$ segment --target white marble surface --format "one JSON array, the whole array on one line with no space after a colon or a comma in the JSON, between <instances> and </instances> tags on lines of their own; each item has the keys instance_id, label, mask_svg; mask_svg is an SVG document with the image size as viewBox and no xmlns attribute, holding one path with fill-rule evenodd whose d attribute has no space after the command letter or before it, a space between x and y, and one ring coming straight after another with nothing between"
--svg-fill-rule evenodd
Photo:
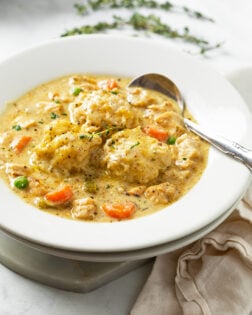
<instances>
[{"instance_id":1,"label":"white marble surface","mask_svg":"<svg viewBox=\"0 0 252 315\"><path fill-rule=\"evenodd\" d=\"M57 314L66 315L84 314L93 315L120 315L128 314L150 270L150 265L138 269L119 279L95 291L85 294L70 293L44 286L26 279L0 265L0 315L53 315ZM207 57L195 56L224 74L243 67L252 66L252 0L189 0L185 1L171 0L175 4L185 4L193 9L197 9L215 19L215 23L195 21L181 14L167 13L162 15L163 19L175 27L180 28L188 25L191 31L208 39L212 42L221 41L226 42L222 48L211 53ZM12 54L31 45L39 43L45 40L57 37L67 29L87 23L109 19L110 11L98 12L86 18L76 15L73 6L76 0L0 0L0 61ZM189 45L169 41L175 46L182 50L189 50ZM124 10L121 14L128 14Z\"/></svg>"}]
</instances>

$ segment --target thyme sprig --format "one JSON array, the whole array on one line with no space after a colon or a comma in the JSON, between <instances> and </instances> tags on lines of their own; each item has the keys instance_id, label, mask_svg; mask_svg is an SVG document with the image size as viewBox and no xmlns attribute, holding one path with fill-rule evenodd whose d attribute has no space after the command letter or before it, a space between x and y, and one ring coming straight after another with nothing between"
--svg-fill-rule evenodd
<instances>
[{"instance_id":1,"label":"thyme sprig","mask_svg":"<svg viewBox=\"0 0 252 315\"><path fill-rule=\"evenodd\" d=\"M137 142L130 146L130 149L132 149L141 144L140 143L138 140Z\"/></svg>"},{"instance_id":2,"label":"thyme sprig","mask_svg":"<svg viewBox=\"0 0 252 315\"><path fill-rule=\"evenodd\" d=\"M116 21L115 21L111 23L105 22L98 22L97 24L91 25L85 25L71 29L62 34L61 37L65 37L75 35L87 34L91 34L103 32L110 29L115 29L120 28L118 27L122 25Z\"/></svg>"},{"instance_id":3,"label":"thyme sprig","mask_svg":"<svg viewBox=\"0 0 252 315\"><path fill-rule=\"evenodd\" d=\"M101 131L97 132L95 132L95 134L101 137L104 135L107 136L113 131L118 131L122 130L122 128L115 126L111 126L113 127L108 127L105 129Z\"/></svg>"},{"instance_id":4,"label":"thyme sprig","mask_svg":"<svg viewBox=\"0 0 252 315\"><path fill-rule=\"evenodd\" d=\"M84 134L82 134L78 137L81 139L87 139L91 142L94 137L94 136L98 136L100 137L105 136L105 137L109 136L111 132L115 131L119 131L123 129L122 128L115 126L111 126L113 127L108 127L105 129L101 131Z\"/></svg>"},{"instance_id":5,"label":"thyme sprig","mask_svg":"<svg viewBox=\"0 0 252 315\"><path fill-rule=\"evenodd\" d=\"M205 15L200 12L195 10L191 10L191 9L185 6L184 6L180 8L182 9L180 10L182 10L189 16L193 18L199 19L202 20L208 21L213 23L214 21L215 20Z\"/></svg>"},{"instance_id":6,"label":"thyme sprig","mask_svg":"<svg viewBox=\"0 0 252 315\"><path fill-rule=\"evenodd\" d=\"M112 22L100 22L96 24L92 25L86 25L66 31L65 33L61 35L63 37L81 34L90 34L103 32L107 30L116 29L120 29L126 26L130 26L135 30L146 31L150 33L156 34L168 38L179 39L192 44L198 46L200 50L200 54L203 54L210 50L221 47L222 43L218 43L214 45L210 45L208 41L202 38L200 38L191 34L189 28L185 27L183 31L179 31L162 22L160 18L153 14L145 16L139 13L133 13L127 20L118 16L113 16Z\"/></svg>"},{"instance_id":7,"label":"thyme sprig","mask_svg":"<svg viewBox=\"0 0 252 315\"><path fill-rule=\"evenodd\" d=\"M85 4L80 4L76 3L74 6L79 14L84 15L91 11L96 11L106 9L117 9L121 8L132 9L143 8L154 9L158 9L166 11L171 11L175 12L184 13L190 17L211 22L214 22L214 20L198 11L190 9L189 7L183 6L173 5L170 1L166 1L162 3L160 3L154 0L86 0Z\"/></svg>"}]
</instances>

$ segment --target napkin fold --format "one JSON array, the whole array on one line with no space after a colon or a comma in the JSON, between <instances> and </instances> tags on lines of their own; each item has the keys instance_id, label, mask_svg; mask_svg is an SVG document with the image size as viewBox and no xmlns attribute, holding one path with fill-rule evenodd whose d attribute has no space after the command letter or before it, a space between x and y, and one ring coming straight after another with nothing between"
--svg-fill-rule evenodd
<instances>
[{"instance_id":1,"label":"napkin fold","mask_svg":"<svg viewBox=\"0 0 252 315\"><path fill-rule=\"evenodd\" d=\"M157 257L150 275L144 287L131 311L131 315L182 315L249 315L252 310L252 197L252 184L246 194L235 210L220 226L197 242L174 252Z\"/></svg>"}]
</instances>

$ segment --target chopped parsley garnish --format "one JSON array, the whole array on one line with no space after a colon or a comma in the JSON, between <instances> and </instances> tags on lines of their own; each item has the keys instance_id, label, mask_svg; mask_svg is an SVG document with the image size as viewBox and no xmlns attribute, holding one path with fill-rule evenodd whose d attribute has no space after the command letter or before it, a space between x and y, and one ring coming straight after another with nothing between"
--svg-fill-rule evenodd
<instances>
[{"instance_id":1,"label":"chopped parsley garnish","mask_svg":"<svg viewBox=\"0 0 252 315\"><path fill-rule=\"evenodd\" d=\"M129 148L132 149L140 144L140 142L138 141Z\"/></svg>"},{"instance_id":2,"label":"chopped parsley garnish","mask_svg":"<svg viewBox=\"0 0 252 315\"><path fill-rule=\"evenodd\" d=\"M94 136L97 136L102 137L103 135L107 136L112 132L110 131L115 131L122 130L118 127L114 126L115 127L109 127L104 130L100 131L87 134L82 134L78 137L81 139L85 139L86 138L90 140L91 141Z\"/></svg>"},{"instance_id":3,"label":"chopped parsley garnish","mask_svg":"<svg viewBox=\"0 0 252 315\"><path fill-rule=\"evenodd\" d=\"M19 125L14 125L13 124L12 129L16 129L14 130L19 131L23 128Z\"/></svg>"},{"instance_id":4,"label":"chopped parsley garnish","mask_svg":"<svg viewBox=\"0 0 252 315\"><path fill-rule=\"evenodd\" d=\"M95 132L95 134L101 137L103 135L107 136L109 135L111 131L119 131L120 129L119 127L113 126L114 127L109 127L104 130L97 132Z\"/></svg>"},{"instance_id":5,"label":"chopped parsley garnish","mask_svg":"<svg viewBox=\"0 0 252 315\"><path fill-rule=\"evenodd\" d=\"M52 118L50 119L55 119L59 117L56 113L52 112L50 117Z\"/></svg>"},{"instance_id":6,"label":"chopped parsley garnish","mask_svg":"<svg viewBox=\"0 0 252 315\"><path fill-rule=\"evenodd\" d=\"M117 95L119 92L115 91L111 91L111 94Z\"/></svg>"},{"instance_id":7,"label":"chopped parsley garnish","mask_svg":"<svg viewBox=\"0 0 252 315\"><path fill-rule=\"evenodd\" d=\"M93 139L94 135L95 134L82 134L78 137L81 139L88 139L90 141Z\"/></svg>"}]
</instances>

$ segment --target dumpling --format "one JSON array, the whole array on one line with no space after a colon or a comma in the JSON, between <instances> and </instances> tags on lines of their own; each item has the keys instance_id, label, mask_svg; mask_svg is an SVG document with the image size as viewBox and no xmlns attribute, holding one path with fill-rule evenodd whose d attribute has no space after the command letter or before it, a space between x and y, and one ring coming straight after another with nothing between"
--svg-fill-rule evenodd
<instances>
[{"instance_id":1,"label":"dumpling","mask_svg":"<svg viewBox=\"0 0 252 315\"><path fill-rule=\"evenodd\" d=\"M74 125L67 121L58 120L52 123L45 129L43 137L40 143L35 148L30 160L31 164L35 165L44 171L67 175L76 172L88 171L92 154L95 154L95 150L97 150L103 141L99 136L94 134L90 135L80 134L78 126Z\"/></svg>"},{"instance_id":2,"label":"dumpling","mask_svg":"<svg viewBox=\"0 0 252 315\"><path fill-rule=\"evenodd\" d=\"M104 146L104 151L103 162L106 166L109 173L119 177L127 182L145 184L154 180L158 177L160 173L164 172L171 163L171 156L169 146L143 133L140 127L132 129L127 129L114 133Z\"/></svg>"}]
</instances>

